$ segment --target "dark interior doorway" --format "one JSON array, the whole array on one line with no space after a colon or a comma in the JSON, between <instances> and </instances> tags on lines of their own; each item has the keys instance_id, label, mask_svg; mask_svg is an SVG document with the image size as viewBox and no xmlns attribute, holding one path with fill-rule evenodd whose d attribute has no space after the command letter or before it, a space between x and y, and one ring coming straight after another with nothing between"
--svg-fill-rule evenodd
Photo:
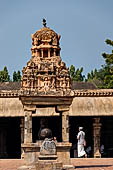
<instances>
[{"instance_id":1,"label":"dark interior doorway","mask_svg":"<svg viewBox=\"0 0 113 170\"><path fill-rule=\"evenodd\" d=\"M86 146L85 148L87 151L90 146L91 148L91 149L89 153L88 152L88 157L92 157L93 155L93 121L92 117L84 117L80 116L74 117L76 116L70 116L69 121L69 127L70 125L69 132L69 140L72 144L72 147L70 151L70 156L71 158L76 157L77 157L77 140L78 128L82 126L83 127L84 127L85 136L86 140Z\"/></svg>"},{"instance_id":2,"label":"dark interior doorway","mask_svg":"<svg viewBox=\"0 0 113 170\"><path fill-rule=\"evenodd\" d=\"M34 144L37 140L39 140L38 134L40 127L40 123L41 119L46 119L47 127L52 130L52 136L57 138L57 141L60 142L61 142L62 138L62 121L61 116L53 116L49 117L43 116L45 117L33 117L32 120L32 130L33 140Z\"/></svg>"},{"instance_id":3,"label":"dark interior doorway","mask_svg":"<svg viewBox=\"0 0 113 170\"><path fill-rule=\"evenodd\" d=\"M103 153L102 152L102 157L113 158L113 117L111 116L102 116L101 119L102 126L101 129L101 141L100 139L101 147L103 144L104 148Z\"/></svg>"},{"instance_id":4,"label":"dark interior doorway","mask_svg":"<svg viewBox=\"0 0 113 170\"><path fill-rule=\"evenodd\" d=\"M18 117L14 118L0 118L0 158L6 158L4 159L8 158L7 159L9 158L14 159L21 158L21 135L20 122L20 118L16 118Z\"/></svg>"}]
</instances>

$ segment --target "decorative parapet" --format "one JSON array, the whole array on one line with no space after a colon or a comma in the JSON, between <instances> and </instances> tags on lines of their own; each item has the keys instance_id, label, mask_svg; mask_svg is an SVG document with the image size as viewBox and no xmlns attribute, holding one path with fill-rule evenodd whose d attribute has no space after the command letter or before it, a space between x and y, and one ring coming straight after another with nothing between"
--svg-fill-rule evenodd
<instances>
[{"instance_id":1,"label":"decorative parapet","mask_svg":"<svg viewBox=\"0 0 113 170\"><path fill-rule=\"evenodd\" d=\"M0 90L0 97L19 97L19 90L13 90L15 91L11 90L9 91L7 90Z\"/></svg>"},{"instance_id":2,"label":"decorative parapet","mask_svg":"<svg viewBox=\"0 0 113 170\"><path fill-rule=\"evenodd\" d=\"M113 89L99 89L95 90L74 90L73 89L74 97L100 97L109 96L113 96Z\"/></svg>"}]
</instances>

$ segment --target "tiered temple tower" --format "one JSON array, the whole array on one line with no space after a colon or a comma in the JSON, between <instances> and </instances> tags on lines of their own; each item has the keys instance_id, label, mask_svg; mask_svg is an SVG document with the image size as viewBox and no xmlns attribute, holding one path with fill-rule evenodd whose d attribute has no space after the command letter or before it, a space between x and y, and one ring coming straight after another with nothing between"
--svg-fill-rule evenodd
<instances>
[{"instance_id":1,"label":"tiered temple tower","mask_svg":"<svg viewBox=\"0 0 113 170\"><path fill-rule=\"evenodd\" d=\"M27 64L27 66L23 68L23 73L21 85L21 89L25 91L26 90L35 91L39 92L40 91L52 91L67 90L71 88L71 83L70 79L69 70L66 66L64 62L62 62L60 55L60 49L61 51L59 44L60 36L51 29L47 27L46 26L46 22L43 22L44 27L39 30L34 34L32 36L32 49L31 47L32 56L30 60Z\"/></svg>"}]
</instances>

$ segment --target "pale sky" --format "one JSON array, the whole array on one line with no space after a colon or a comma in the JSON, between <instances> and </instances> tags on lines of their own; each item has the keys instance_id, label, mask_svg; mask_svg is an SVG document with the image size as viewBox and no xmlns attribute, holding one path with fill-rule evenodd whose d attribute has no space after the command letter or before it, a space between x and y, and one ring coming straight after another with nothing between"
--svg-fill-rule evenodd
<instances>
[{"instance_id":1,"label":"pale sky","mask_svg":"<svg viewBox=\"0 0 113 170\"><path fill-rule=\"evenodd\" d=\"M57 33L61 35L60 45L61 49L61 55L62 59L68 67L72 64L77 68L83 67L85 75L92 70L96 68L99 69L104 62L104 60L101 55L104 52L111 52L112 48L105 44L105 40L109 38L109 39L113 40L113 0L0 0L0 70L2 70L4 66L7 66L11 76L14 71L22 70L31 57L31 35L42 27L42 18L45 18L47 21L47 26L54 30Z\"/></svg>"}]
</instances>

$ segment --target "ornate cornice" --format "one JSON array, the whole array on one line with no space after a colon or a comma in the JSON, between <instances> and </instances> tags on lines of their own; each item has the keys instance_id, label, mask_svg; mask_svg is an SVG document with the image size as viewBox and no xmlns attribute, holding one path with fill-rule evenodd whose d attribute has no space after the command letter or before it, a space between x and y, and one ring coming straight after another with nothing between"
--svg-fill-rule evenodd
<instances>
[{"instance_id":1,"label":"ornate cornice","mask_svg":"<svg viewBox=\"0 0 113 170\"><path fill-rule=\"evenodd\" d=\"M20 96L31 96L29 95L34 96L57 96L55 97L60 96L75 97L102 97L106 96L110 97L108 96L113 96L113 89L106 89L102 90L104 89L101 89L97 90L75 90L59 91L53 91L43 92L45 91L41 92L39 91L40 92L35 91L37 92L33 91L20 91Z\"/></svg>"},{"instance_id":2,"label":"ornate cornice","mask_svg":"<svg viewBox=\"0 0 113 170\"><path fill-rule=\"evenodd\" d=\"M45 91L40 92L27 90L21 91L23 90L13 90L7 91L9 90L4 91L6 90L1 90L0 93L0 97L19 97L23 96L28 97L33 96L31 97L35 96L34 97L38 96L36 97L42 96L40 97L45 96L43 97L47 96L60 97L109 97L113 96L113 89L100 89L96 90L75 90L59 91L53 91L43 92Z\"/></svg>"}]
</instances>

